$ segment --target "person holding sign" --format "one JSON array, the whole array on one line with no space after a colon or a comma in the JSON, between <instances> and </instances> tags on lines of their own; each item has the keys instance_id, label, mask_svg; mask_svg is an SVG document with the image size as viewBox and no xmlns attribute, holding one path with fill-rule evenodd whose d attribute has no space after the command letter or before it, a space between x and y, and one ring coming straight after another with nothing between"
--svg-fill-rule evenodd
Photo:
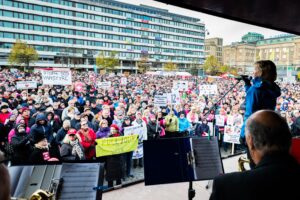
<instances>
[{"instance_id":1,"label":"person holding sign","mask_svg":"<svg viewBox=\"0 0 300 200\"><path fill-rule=\"evenodd\" d=\"M123 174L122 175L123 169L123 165L124 165L122 157L124 155L120 154L116 154L118 155L114 155L108 156L106 158L106 179L108 183L108 187L113 187L113 182L116 181L116 185L121 185L121 181ZM109 137L119 137L120 135L119 131L119 127L115 124L112 124L110 127L110 133Z\"/></svg>"},{"instance_id":2,"label":"person holding sign","mask_svg":"<svg viewBox=\"0 0 300 200\"><path fill-rule=\"evenodd\" d=\"M255 112L259 110L266 109L275 110L277 98L280 96L281 92L280 88L275 82L277 75L276 66L271 60L266 60L256 61L255 65L254 74L253 73L254 78L251 85L250 79L242 78L245 83L246 99L245 98L246 109L244 117L244 125L242 126L240 139L242 144L245 144L245 125L249 117ZM255 167L254 166L253 162L251 162L251 168ZM251 158L251 157L248 151L248 157Z\"/></svg>"}]
</instances>

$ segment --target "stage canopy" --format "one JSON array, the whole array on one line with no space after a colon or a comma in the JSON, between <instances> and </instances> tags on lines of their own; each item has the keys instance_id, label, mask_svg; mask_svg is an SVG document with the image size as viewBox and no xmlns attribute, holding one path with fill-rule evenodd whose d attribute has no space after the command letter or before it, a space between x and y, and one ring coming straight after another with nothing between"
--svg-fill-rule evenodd
<instances>
[{"instance_id":1,"label":"stage canopy","mask_svg":"<svg viewBox=\"0 0 300 200\"><path fill-rule=\"evenodd\" d=\"M300 8L300 0L290 0L286 1L280 0L216 0L157 0L157 1L181 7L205 13L221 17L255 25L278 30L295 34L300 35L300 20L298 8Z\"/></svg>"}]
</instances>

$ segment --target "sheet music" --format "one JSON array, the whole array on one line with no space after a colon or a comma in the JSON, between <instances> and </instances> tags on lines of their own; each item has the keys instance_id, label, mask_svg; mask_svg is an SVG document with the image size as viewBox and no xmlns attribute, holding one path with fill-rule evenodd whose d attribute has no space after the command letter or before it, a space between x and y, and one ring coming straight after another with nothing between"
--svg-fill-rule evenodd
<instances>
[{"instance_id":1,"label":"sheet music","mask_svg":"<svg viewBox=\"0 0 300 200\"><path fill-rule=\"evenodd\" d=\"M211 138L211 141L206 138L193 138L192 141L192 146L194 151L195 163L195 167L196 173L195 180L205 180L212 179L219 175L224 173L223 166L220 155L217 138Z\"/></svg>"}]
</instances>

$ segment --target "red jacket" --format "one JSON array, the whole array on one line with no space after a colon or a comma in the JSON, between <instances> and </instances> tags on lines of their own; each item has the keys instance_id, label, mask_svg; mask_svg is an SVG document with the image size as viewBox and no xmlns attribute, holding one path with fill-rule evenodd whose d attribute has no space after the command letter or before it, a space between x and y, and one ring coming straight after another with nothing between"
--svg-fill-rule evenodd
<instances>
[{"instance_id":1,"label":"red jacket","mask_svg":"<svg viewBox=\"0 0 300 200\"><path fill-rule=\"evenodd\" d=\"M8 113L0 113L0 123L4 124L6 120L7 119L8 119L11 113L7 112Z\"/></svg>"},{"instance_id":2,"label":"red jacket","mask_svg":"<svg viewBox=\"0 0 300 200\"><path fill-rule=\"evenodd\" d=\"M89 160L91 160L94 156L95 158L95 145L96 135L93 129L89 128L89 131L87 137L82 133L82 130L79 130L77 133L79 137L80 142L84 149L86 159Z\"/></svg>"}]
</instances>

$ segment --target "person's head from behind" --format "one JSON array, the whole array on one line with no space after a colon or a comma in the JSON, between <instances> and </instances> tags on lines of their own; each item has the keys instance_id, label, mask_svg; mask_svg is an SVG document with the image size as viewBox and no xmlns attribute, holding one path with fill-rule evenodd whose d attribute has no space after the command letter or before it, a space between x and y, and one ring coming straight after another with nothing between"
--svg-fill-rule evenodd
<instances>
[{"instance_id":1,"label":"person's head from behind","mask_svg":"<svg viewBox=\"0 0 300 200\"><path fill-rule=\"evenodd\" d=\"M71 126L71 124L69 120L64 120L63 123L63 127L65 130L69 130Z\"/></svg>"},{"instance_id":2,"label":"person's head from behind","mask_svg":"<svg viewBox=\"0 0 300 200\"><path fill-rule=\"evenodd\" d=\"M2 152L0 151L0 183L1 187L0 188L0 199L3 200L9 200L10 198L10 180L9 173L5 165L1 163L5 160L5 159Z\"/></svg>"},{"instance_id":3,"label":"person's head from behind","mask_svg":"<svg viewBox=\"0 0 300 200\"><path fill-rule=\"evenodd\" d=\"M276 152L288 153L290 148L291 142L291 133L285 119L280 116L280 114L270 110L262 110L257 112L250 116L251 117L247 120L246 129L246 141L252 158L255 164L258 164L264 155Z\"/></svg>"},{"instance_id":4,"label":"person's head from behind","mask_svg":"<svg viewBox=\"0 0 300 200\"><path fill-rule=\"evenodd\" d=\"M255 63L254 78L257 77L259 77L266 81L273 82L276 80L277 76L276 66L272 61L268 60L260 60Z\"/></svg>"}]
</instances>

